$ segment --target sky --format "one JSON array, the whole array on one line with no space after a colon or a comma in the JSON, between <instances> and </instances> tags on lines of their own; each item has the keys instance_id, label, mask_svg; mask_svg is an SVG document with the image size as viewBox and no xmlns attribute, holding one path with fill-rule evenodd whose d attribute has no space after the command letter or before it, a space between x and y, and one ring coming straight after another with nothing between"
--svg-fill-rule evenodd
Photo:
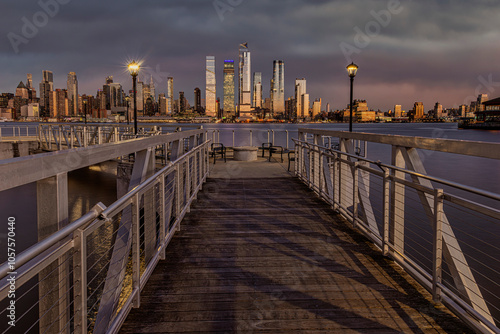
<instances>
[{"instance_id":1,"label":"sky","mask_svg":"<svg viewBox=\"0 0 500 334\"><path fill-rule=\"evenodd\" d=\"M405 111L411 109L415 101L423 102L426 110L432 109L436 101L449 108L468 103L480 93L486 93L491 98L500 97L500 1L496 0L336 0L119 0L41 0L33 1L3 0L0 5L0 92L14 92L20 81L26 82L26 73L32 73L34 85L37 90L44 70L54 71L54 88L65 88L68 72L76 72L79 83L79 94L95 94L110 74L128 91L133 84L124 64L133 59L143 60L142 76L148 83L152 74L157 93L166 92L167 77L173 76L176 99L181 90L192 103L194 87L205 89L205 56L216 56L217 94L222 99L223 59L238 60L238 45L246 41L251 52L252 72L262 72L264 96L268 98L273 60L283 60L285 64L285 97L294 96L294 78L306 78L311 101L322 97L323 107L329 102L332 109L343 109L349 102L349 79L345 67L352 61L360 67L354 82L354 99L366 99L370 108L388 110L400 103Z\"/></svg>"}]
</instances>

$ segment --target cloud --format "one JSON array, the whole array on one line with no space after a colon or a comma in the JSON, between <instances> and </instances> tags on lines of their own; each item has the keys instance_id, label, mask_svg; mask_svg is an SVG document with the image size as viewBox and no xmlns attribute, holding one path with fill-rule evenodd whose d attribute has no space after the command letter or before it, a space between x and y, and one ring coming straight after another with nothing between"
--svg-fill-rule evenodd
<instances>
[{"instance_id":1,"label":"cloud","mask_svg":"<svg viewBox=\"0 0 500 334\"><path fill-rule=\"evenodd\" d=\"M20 53L14 53L7 37L8 32L22 33L23 17L30 19L42 8L35 2L28 5L19 1L7 0L2 4L0 26L0 72L0 92L13 92L19 81L29 72L33 73L35 85L40 81L42 69L54 70L56 87L65 87L67 72L74 71L78 74L80 93L95 94L107 75L113 75L128 91L131 79L123 70L123 65L129 58L144 58L148 67L172 74L176 91L185 91L189 99L194 86L204 90L205 55L216 55L218 91L222 92L222 63L224 59L238 59L238 44L248 41L252 55L252 71L263 72L264 96L268 95L273 59L285 60L286 96L292 96L295 77L306 77L311 100L320 97L334 108L344 107L347 82L345 68L347 62L340 47L341 43L353 44L358 30L366 33L366 26L377 21L374 14L388 11L390 0L340 0L336 1L316 0L218 0L230 6L221 16L214 7L214 2L205 0L89 1L73 0L61 6L59 12L26 44L19 45ZM367 98L371 108L389 109L396 103L409 104L421 99L428 104L438 101L451 104L473 93L478 84L478 76L492 74L500 80L500 75L494 66L499 51L500 7L497 1L482 0L468 1L427 0L423 1L400 0L401 11L391 15L390 19L353 58L360 67L356 82L358 98ZM159 93L165 90L164 83L159 83Z\"/></svg>"}]
</instances>

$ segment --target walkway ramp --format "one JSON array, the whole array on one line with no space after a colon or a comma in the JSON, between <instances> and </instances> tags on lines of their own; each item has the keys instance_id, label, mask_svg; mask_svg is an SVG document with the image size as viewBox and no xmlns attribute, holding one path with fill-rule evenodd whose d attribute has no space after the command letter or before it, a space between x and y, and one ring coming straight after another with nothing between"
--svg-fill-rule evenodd
<instances>
[{"instance_id":1,"label":"walkway ramp","mask_svg":"<svg viewBox=\"0 0 500 334\"><path fill-rule=\"evenodd\" d=\"M337 214L296 178L286 172L286 164L260 160L256 162L218 161L196 202L167 249L167 259L160 262L141 295L141 307L132 310L122 328L120 333L182 333L187 332L222 333L473 333L445 308L432 303L432 296L390 260L386 258L363 236L354 230Z\"/></svg>"}]
</instances>

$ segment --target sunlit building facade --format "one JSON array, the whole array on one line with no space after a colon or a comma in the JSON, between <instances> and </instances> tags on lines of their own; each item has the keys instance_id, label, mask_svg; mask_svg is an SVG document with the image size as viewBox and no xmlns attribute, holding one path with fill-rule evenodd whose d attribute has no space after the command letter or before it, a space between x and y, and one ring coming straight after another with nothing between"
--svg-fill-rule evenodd
<instances>
[{"instance_id":1,"label":"sunlit building facade","mask_svg":"<svg viewBox=\"0 0 500 334\"><path fill-rule=\"evenodd\" d=\"M69 111L69 116L75 116L79 114L78 109L78 84L77 77L75 72L70 72L67 77L67 92Z\"/></svg>"},{"instance_id":2,"label":"sunlit building facade","mask_svg":"<svg viewBox=\"0 0 500 334\"><path fill-rule=\"evenodd\" d=\"M270 91L271 101L271 109L274 114L280 113L284 113L285 109L284 88L284 62L281 60L275 60L273 63L273 77L271 81L271 87Z\"/></svg>"},{"instance_id":3,"label":"sunlit building facade","mask_svg":"<svg viewBox=\"0 0 500 334\"><path fill-rule=\"evenodd\" d=\"M234 60L224 60L224 68L223 72L224 76L223 91L224 96L223 97L223 117L230 117L235 116L235 90L234 77L235 73L234 64Z\"/></svg>"},{"instance_id":4,"label":"sunlit building facade","mask_svg":"<svg viewBox=\"0 0 500 334\"><path fill-rule=\"evenodd\" d=\"M253 92L252 107L257 108L262 108L262 73L260 72L255 72L253 76Z\"/></svg>"},{"instance_id":5,"label":"sunlit building facade","mask_svg":"<svg viewBox=\"0 0 500 334\"><path fill-rule=\"evenodd\" d=\"M217 115L216 108L216 77L215 56L207 56L206 59L206 103L205 112L207 116L215 117Z\"/></svg>"},{"instance_id":6,"label":"sunlit building facade","mask_svg":"<svg viewBox=\"0 0 500 334\"><path fill-rule=\"evenodd\" d=\"M173 85L173 77L168 77L167 82L167 96L166 94L167 100L167 114L171 114L173 111L174 92Z\"/></svg>"},{"instance_id":7,"label":"sunlit building facade","mask_svg":"<svg viewBox=\"0 0 500 334\"><path fill-rule=\"evenodd\" d=\"M247 43L243 43L245 44L240 44L239 51L239 81L238 90L239 94L238 101L238 110L239 116L251 116L251 55Z\"/></svg>"}]
</instances>

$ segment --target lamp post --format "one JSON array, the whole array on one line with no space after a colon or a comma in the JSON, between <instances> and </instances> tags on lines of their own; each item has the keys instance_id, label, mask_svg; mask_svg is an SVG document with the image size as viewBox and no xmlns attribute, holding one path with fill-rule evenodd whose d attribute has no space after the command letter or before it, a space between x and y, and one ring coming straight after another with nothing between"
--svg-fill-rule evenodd
<instances>
[{"instance_id":1,"label":"lamp post","mask_svg":"<svg viewBox=\"0 0 500 334\"><path fill-rule=\"evenodd\" d=\"M137 76L139 72L140 68L140 64L135 61L132 61L132 62L128 64L128 69L133 79L133 83L134 103L134 133L136 136L138 132L137 125L137 101L136 94L137 96L136 86Z\"/></svg>"},{"instance_id":2,"label":"lamp post","mask_svg":"<svg viewBox=\"0 0 500 334\"><path fill-rule=\"evenodd\" d=\"M353 84L354 78L356 75L358 68L358 66L352 62L352 63L347 66L348 76L349 74L350 80L350 113L349 128L349 132L352 132L352 127L353 107Z\"/></svg>"}]
</instances>

